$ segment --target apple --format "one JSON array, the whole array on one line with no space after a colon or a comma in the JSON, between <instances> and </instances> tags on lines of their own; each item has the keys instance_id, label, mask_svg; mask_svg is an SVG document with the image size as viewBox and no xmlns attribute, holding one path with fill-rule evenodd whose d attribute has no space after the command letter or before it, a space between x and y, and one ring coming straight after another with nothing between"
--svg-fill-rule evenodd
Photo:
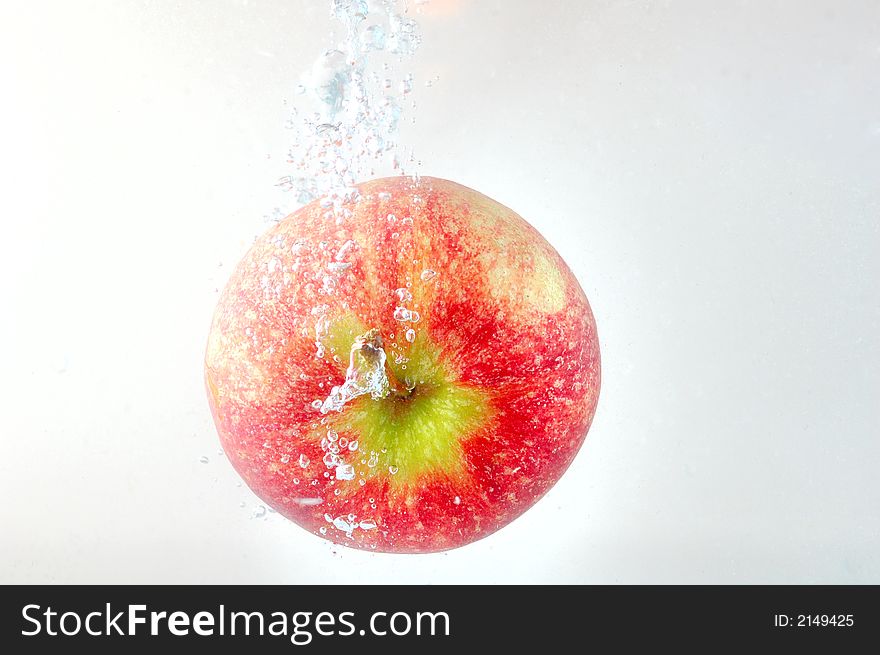
<instances>
[{"instance_id":1,"label":"apple","mask_svg":"<svg viewBox=\"0 0 880 655\"><path fill-rule=\"evenodd\" d=\"M584 441L596 408L600 386L600 357L595 322L587 298L569 268L550 244L515 212L479 193L448 180L400 177L373 180L358 186L359 198L344 207L350 215L341 221L318 202L302 207L260 237L238 265L219 299L207 344L205 372L210 407L225 453L248 486L273 509L315 534L350 547L386 552L431 552L455 548L491 534L525 512L560 479Z\"/></svg>"}]
</instances>

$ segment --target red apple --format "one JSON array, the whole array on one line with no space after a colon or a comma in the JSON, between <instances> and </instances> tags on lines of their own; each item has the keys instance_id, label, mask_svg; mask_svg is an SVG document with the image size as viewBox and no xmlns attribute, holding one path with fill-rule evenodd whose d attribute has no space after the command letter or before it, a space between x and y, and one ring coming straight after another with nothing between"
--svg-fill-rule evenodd
<instances>
[{"instance_id":1,"label":"red apple","mask_svg":"<svg viewBox=\"0 0 880 655\"><path fill-rule=\"evenodd\" d=\"M466 187L441 179L396 177L361 184L360 199L349 206L351 216L339 222L316 202L302 208L261 236L237 267L222 294L210 329L205 366L210 407L227 457L248 485L272 508L317 535L353 547L390 552L432 552L458 547L493 533L526 511L561 477L583 443L595 411L600 387L600 359L595 323L587 298L569 268L541 235L510 209Z\"/></svg>"}]
</instances>

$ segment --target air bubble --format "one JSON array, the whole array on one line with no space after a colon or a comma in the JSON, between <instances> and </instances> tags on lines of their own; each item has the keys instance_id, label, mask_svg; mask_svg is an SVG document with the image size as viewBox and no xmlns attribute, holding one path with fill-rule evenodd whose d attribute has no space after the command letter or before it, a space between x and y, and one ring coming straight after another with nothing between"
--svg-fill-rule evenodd
<instances>
[{"instance_id":1,"label":"air bubble","mask_svg":"<svg viewBox=\"0 0 880 655\"><path fill-rule=\"evenodd\" d=\"M406 331L405 336L406 340L411 343L415 341L416 334L414 330L410 328Z\"/></svg>"},{"instance_id":2,"label":"air bubble","mask_svg":"<svg viewBox=\"0 0 880 655\"><path fill-rule=\"evenodd\" d=\"M203 455L199 458L199 462L203 464L208 464L210 460L209 459L208 457Z\"/></svg>"},{"instance_id":3,"label":"air bubble","mask_svg":"<svg viewBox=\"0 0 880 655\"><path fill-rule=\"evenodd\" d=\"M355 242L351 240L347 240L340 248L336 254L334 259L338 262L343 262L347 257L355 246Z\"/></svg>"},{"instance_id":4,"label":"air bubble","mask_svg":"<svg viewBox=\"0 0 880 655\"><path fill-rule=\"evenodd\" d=\"M353 466L349 464L344 464L336 467L335 472L336 478L342 480L352 480L355 476L355 472Z\"/></svg>"},{"instance_id":5,"label":"air bubble","mask_svg":"<svg viewBox=\"0 0 880 655\"><path fill-rule=\"evenodd\" d=\"M380 25L375 24L367 27L361 35L361 45L363 49L367 51L384 49L386 40L385 29Z\"/></svg>"},{"instance_id":6,"label":"air bubble","mask_svg":"<svg viewBox=\"0 0 880 655\"><path fill-rule=\"evenodd\" d=\"M395 475L399 470L400 469L396 466L392 466L394 465L390 466L389 467L389 472L391 475Z\"/></svg>"},{"instance_id":7,"label":"air bubble","mask_svg":"<svg viewBox=\"0 0 880 655\"><path fill-rule=\"evenodd\" d=\"M432 281L438 276L437 272L431 269L424 269L420 275L421 281L426 283Z\"/></svg>"},{"instance_id":8,"label":"air bubble","mask_svg":"<svg viewBox=\"0 0 880 655\"><path fill-rule=\"evenodd\" d=\"M405 18L397 13L390 16L390 34L386 37L387 49L394 54L409 55L414 54L420 43L421 39L417 29L417 24L413 19Z\"/></svg>"}]
</instances>

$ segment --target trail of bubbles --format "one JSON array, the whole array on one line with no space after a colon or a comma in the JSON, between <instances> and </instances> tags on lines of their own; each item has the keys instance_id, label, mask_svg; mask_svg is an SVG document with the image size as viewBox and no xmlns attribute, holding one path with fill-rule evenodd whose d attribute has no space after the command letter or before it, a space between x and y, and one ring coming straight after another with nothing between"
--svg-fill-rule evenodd
<instances>
[{"instance_id":1,"label":"trail of bubbles","mask_svg":"<svg viewBox=\"0 0 880 655\"><path fill-rule=\"evenodd\" d=\"M382 175L396 174L419 176L413 151L399 143L400 126L408 111L415 109L413 76L402 64L416 53L422 40L418 25L411 15L420 0L329 0L331 16L342 28L340 41L319 55L297 84L291 115L286 125L291 135L284 174L277 182L295 207L317 200L327 220L341 224L351 216L353 204L359 200L355 183ZM312 407L321 413L322 425L354 398L368 394L375 399L385 398L392 390L386 370L386 353L378 330L370 330L353 343L345 379L325 397L313 400ZM351 239L342 243L320 243L321 273L316 279L322 300L312 308L315 357L338 359L325 344L330 333L338 289L353 271L352 256L361 246ZM325 469L320 473L329 485L364 484L365 470L356 469L360 446L330 429L321 441L322 457L313 464L305 455L283 462L307 471L312 464ZM396 289L398 301L394 317L403 323L400 330L407 345L416 341L415 325L422 318L412 305L413 295L407 288ZM373 521L327 515L327 522L350 537L354 529L369 530L377 528ZM304 505L323 503L323 498L304 497L296 501ZM412 216L400 217L400 233L413 224ZM405 370L407 360L401 353L388 351ZM369 452L368 470L378 466L378 454ZM290 212L277 209L271 219L278 220ZM269 275L275 274L276 263L266 262ZM293 244L295 248L306 248L306 244ZM397 221L391 214L386 220Z\"/></svg>"},{"instance_id":2,"label":"trail of bubbles","mask_svg":"<svg viewBox=\"0 0 880 655\"><path fill-rule=\"evenodd\" d=\"M346 205L357 199L356 182L376 176L377 170L390 168L403 174L415 161L413 154L398 143L399 124L413 87L413 75L391 64L401 62L415 53L421 41L418 24L406 14L411 4L394 0L331 0L331 14L344 25L345 36L342 41L319 56L296 89L298 100L288 124L294 135L288 154L291 172L280 179L277 185L293 194L297 205L318 199L327 212L327 216L341 222L351 214Z\"/></svg>"}]
</instances>

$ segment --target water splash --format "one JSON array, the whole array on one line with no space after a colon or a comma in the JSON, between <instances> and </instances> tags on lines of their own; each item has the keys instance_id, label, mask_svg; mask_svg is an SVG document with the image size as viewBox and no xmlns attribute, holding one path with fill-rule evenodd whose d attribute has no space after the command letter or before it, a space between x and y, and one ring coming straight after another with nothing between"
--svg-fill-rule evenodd
<instances>
[{"instance_id":1,"label":"water splash","mask_svg":"<svg viewBox=\"0 0 880 655\"><path fill-rule=\"evenodd\" d=\"M369 393L373 399L381 399L387 397L390 392L390 386L385 367L387 358L380 333L376 328L356 338L351 350L349 367L343 384L332 388L331 392L321 405L320 411L323 415L333 411L341 412L345 404L355 398Z\"/></svg>"}]
</instances>

